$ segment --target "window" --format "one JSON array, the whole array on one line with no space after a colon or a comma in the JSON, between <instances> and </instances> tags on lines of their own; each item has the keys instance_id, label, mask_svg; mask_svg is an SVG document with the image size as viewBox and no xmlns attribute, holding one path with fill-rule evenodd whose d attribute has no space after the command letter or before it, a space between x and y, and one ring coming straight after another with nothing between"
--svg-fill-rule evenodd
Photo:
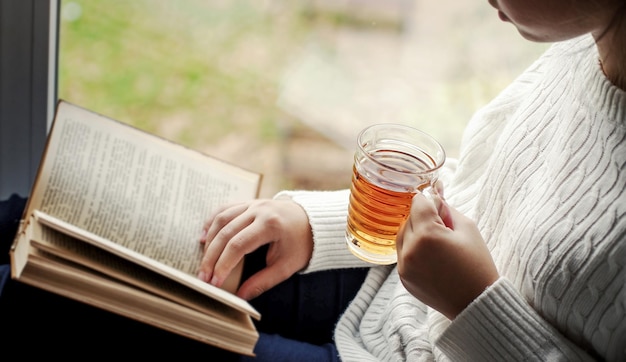
<instances>
[{"instance_id":1,"label":"window","mask_svg":"<svg viewBox=\"0 0 626 362\"><path fill-rule=\"evenodd\" d=\"M337 189L349 186L354 138L363 126L378 122L409 123L438 137L451 157L457 156L461 133L471 114L504 87L547 47L524 41L510 24L502 24L486 2L407 0L298 1L108 0L62 0L60 18L59 97L164 137L264 174L264 185L260 195L268 197L283 188Z\"/></svg>"}]
</instances>

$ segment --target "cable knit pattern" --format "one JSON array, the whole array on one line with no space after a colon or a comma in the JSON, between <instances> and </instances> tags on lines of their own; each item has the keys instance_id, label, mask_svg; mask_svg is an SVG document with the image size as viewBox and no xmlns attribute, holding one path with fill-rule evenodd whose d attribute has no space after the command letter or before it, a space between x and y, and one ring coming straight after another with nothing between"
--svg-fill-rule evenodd
<instances>
[{"instance_id":1,"label":"cable knit pattern","mask_svg":"<svg viewBox=\"0 0 626 362\"><path fill-rule=\"evenodd\" d=\"M610 361L626 361L626 93L612 85L601 72L596 48L590 36L556 44L492 102L473 117L464 135L461 156L451 178L445 180L446 194L449 203L475 220L492 253L501 278L485 291L452 322L412 297L403 287L394 266L372 267L362 288L338 323L335 338L341 359L345 361L516 361L520 360L565 361L604 359ZM334 268L363 266L362 262L350 254L345 245L344 232L348 195L345 190L329 192L292 191L283 193L302 205L309 215L315 242L313 257L306 272Z\"/></svg>"}]
</instances>

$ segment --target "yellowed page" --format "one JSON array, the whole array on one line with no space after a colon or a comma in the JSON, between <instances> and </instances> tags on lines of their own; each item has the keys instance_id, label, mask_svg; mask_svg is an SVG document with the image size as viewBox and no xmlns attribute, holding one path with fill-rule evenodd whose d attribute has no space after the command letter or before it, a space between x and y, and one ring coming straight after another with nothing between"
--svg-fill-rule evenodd
<instances>
[{"instance_id":1,"label":"yellowed page","mask_svg":"<svg viewBox=\"0 0 626 362\"><path fill-rule=\"evenodd\" d=\"M197 310L232 323L239 323L244 317L249 318L249 311L244 312L225 303L216 297L216 291L211 289L207 292L190 287L168 275L164 275L113 253L107 252L101 248L73 237L42 224L35 219L31 221L32 236L30 243L33 248L44 251L60 260L65 260L70 263L84 266L86 270L92 270L129 284Z\"/></svg>"},{"instance_id":2,"label":"yellowed page","mask_svg":"<svg viewBox=\"0 0 626 362\"><path fill-rule=\"evenodd\" d=\"M38 223L45 225L73 238L82 240L105 251L125 259L145 268L167 277L185 287L199 292L250 316L260 320L260 314L247 302L221 289L206 283L196 278L141 254L93 234L46 214L36 210L33 215L35 220L31 221L32 227L32 237L40 243L52 247L56 244L62 249L74 248L78 253L78 245L71 246L67 244L63 245L63 240L56 239L51 235L43 235L44 231ZM109 267L115 267L110 260L107 261L103 252L101 263L109 263ZM83 264L92 268L96 267L93 263L83 260ZM105 272L104 265L99 265L99 271ZM74 262L81 263L80 258L74 258ZM171 294L170 299L175 297Z\"/></svg>"},{"instance_id":3,"label":"yellowed page","mask_svg":"<svg viewBox=\"0 0 626 362\"><path fill-rule=\"evenodd\" d=\"M207 156L65 102L60 101L46 151L46 160L39 172L39 176L25 215L30 215L36 209L186 273L195 276L201 256L200 246L197 241L204 221L213 210L220 205L256 198L262 176Z\"/></svg>"}]
</instances>

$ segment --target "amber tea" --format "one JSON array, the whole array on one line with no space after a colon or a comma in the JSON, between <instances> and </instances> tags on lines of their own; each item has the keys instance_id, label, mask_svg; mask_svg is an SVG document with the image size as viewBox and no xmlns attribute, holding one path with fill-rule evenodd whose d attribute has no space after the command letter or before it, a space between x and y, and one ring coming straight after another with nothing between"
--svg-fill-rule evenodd
<instances>
[{"instance_id":1,"label":"amber tea","mask_svg":"<svg viewBox=\"0 0 626 362\"><path fill-rule=\"evenodd\" d=\"M395 239L399 228L409 214L414 194L431 186L437 180L437 171L445 161L445 154L439 143L426 134L406 126L385 124L368 127L359 136L359 146L355 154L347 223L346 237L350 250L361 259L378 264L390 264L397 260L395 245Z\"/></svg>"}]
</instances>

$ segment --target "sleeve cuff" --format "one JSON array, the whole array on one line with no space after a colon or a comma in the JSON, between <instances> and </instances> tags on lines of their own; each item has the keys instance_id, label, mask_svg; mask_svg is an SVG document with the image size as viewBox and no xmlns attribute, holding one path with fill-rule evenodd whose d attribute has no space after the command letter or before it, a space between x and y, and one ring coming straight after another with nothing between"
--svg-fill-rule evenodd
<instances>
[{"instance_id":1,"label":"sleeve cuff","mask_svg":"<svg viewBox=\"0 0 626 362\"><path fill-rule=\"evenodd\" d=\"M563 336L537 313L506 278L500 278L469 305L449 326L437 341L437 346L449 357L453 360L492 360L496 361L513 360L538 361L553 360L585 360L589 358L577 347Z\"/></svg>"},{"instance_id":2,"label":"sleeve cuff","mask_svg":"<svg viewBox=\"0 0 626 362\"><path fill-rule=\"evenodd\" d=\"M274 198L290 198L295 202L302 206L307 214L312 229L314 244L313 254L308 266L303 273L330 269L364 267L371 267L372 265L360 260L348 250L345 239L345 233L349 194L349 189L336 191L284 191L277 194Z\"/></svg>"}]
</instances>

